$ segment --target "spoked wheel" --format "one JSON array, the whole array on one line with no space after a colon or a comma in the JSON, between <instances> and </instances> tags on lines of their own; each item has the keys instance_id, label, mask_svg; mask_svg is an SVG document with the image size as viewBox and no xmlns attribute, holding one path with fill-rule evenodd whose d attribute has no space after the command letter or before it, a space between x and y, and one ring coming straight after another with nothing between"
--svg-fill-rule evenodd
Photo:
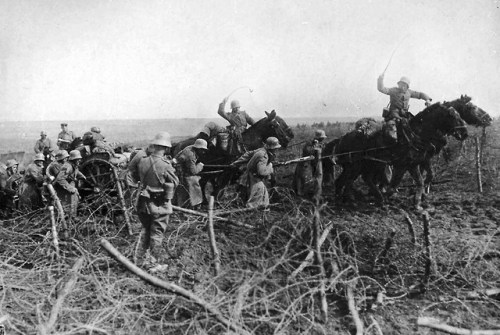
<instances>
[{"instance_id":1,"label":"spoked wheel","mask_svg":"<svg viewBox=\"0 0 500 335\"><path fill-rule=\"evenodd\" d=\"M116 182L113 171L114 167L110 162L99 158L91 158L80 164L80 170L86 178L79 189L83 194L81 195L87 196L94 195L95 197L108 195L110 196L115 194L116 190Z\"/></svg>"}]
</instances>

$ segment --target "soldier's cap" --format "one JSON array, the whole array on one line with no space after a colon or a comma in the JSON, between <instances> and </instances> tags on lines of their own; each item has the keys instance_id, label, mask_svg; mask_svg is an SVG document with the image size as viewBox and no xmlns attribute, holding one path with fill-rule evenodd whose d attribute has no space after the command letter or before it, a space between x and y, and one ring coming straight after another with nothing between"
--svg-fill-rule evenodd
<instances>
[{"instance_id":1,"label":"soldier's cap","mask_svg":"<svg viewBox=\"0 0 500 335\"><path fill-rule=\"evenodd\" d=\"M315 133L315 139L323 139L327 138L326 134L324 130L316 130Z\"/></svg>"},{"instance_id":2,"label":"soldier's cap","mask_svg":"<svg viewBox=\"0 0 500 335\"><path fill-rule=\"evenodd\" d=\"M265 143L264 147L267 149L276 149L281 148L281 146L278 139L275 137L268 137L265 142Z\"/></svg>"},{"instance_id":3,"label":"soldier's cap","mask_svg":"<svg viewBox=\"0 0 500 335\"><path fill-rule=\"evenodd\" d=\"M71 152L70 150L69 156L69 160L71 160L82 159L82 158L81 154L79 150L72 150Z\"/></svg>"},{"instance_id":4,"label":"soldier's cap","mask_svg":"<svg viewBox=\"0 0 500 335\"><path fill-rule=\"evenodd\" d=\"M34 160L35 162L38 161L44 161L45 159L44 155L42 153L38 153L34 156Z\"/></svg>"},{"instance_id":5,"label":"soldier's cap","mask_svg":"<svg viewBox=\"0 0 500 335\"><path fill-rule=\"evenodd\" d=\"M208 150L207 143L207 141L203 139L197 139L193 145L196 148L201 149Z\"/></svg>"},{"instance_id":6,"label":"soldier's cap","mask_svg":"<svg viewBox=\"0 0 500 335\"><path fill-rule=\"evenodd\" d=\"M60 152L59 150L55 156L56 160L58 161L63 159L69 157L69 155L67 151L65 150L60 150Z\"/></svg>"},{"instance_id":7,"label":"soldier's cap","mask_svg":"<svg viewBox=\"0 0 500 335\"><path fill-rule=\"evenodd\" d=\"M68 126L68 124L66 123L61 123L61 126Z\"/></svg>"},{"instance_id":8,"label":"soldier's cap","mask_svg":"<svg viewBox=\"0 0 500 335\"><path fill-rule=\"evenodd\" d=\"M45 131L41 131L40 135L47 135L47 132Z\"/></svg>"},{"instance_id":9,"label":"soldier's cap","mask_svg":"<svg viewBox=\"0 0 500 335\"><path fill-rule=\"evenodd\" d=\"M6 164L6 168L10 168L14 166L18 166L20 164L14 159L10 159L8 160L7 160Z\"/></svg>"}]
</instances>

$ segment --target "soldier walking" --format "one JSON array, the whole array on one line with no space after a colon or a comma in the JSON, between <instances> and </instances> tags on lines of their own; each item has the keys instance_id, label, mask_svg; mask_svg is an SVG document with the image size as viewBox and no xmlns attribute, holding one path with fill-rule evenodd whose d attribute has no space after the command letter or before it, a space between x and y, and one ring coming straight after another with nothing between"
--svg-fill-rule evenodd
<instances>
[{"instance_id":1,"label":"soldier walking","mask_svg":"<svg viewBox=\"0 0 500 335\"><path fill-rule=\"evenodd\" d=\"M151 154L143 157L135 167L136 171L130 171L133 174L137 173L139 177L141 190L137 204L137 211L139 219L142 225L141 233L138 241L136 253L137 265L146 267L152 272L159 272L164 271L168 266L162 262L163 251L162 248L163 237L168 225L170 214L172 213L171 202L175 188L178 184L179 180L175 174L175 170L170 162L165 156L166 152L171 146L171 142L170 135L166 132L162 132L157 134L151 143Z\"/></svg>"},{"instance_id":2,"label":"soldier walking","mask_svg":"<svg viewBox=\"0 0 500 335\"><path fill-rule=\"evenodd\" d=\"M193 145L188 146L176 155L175 160L177 162L180 184L177 189L176 196L177 203L179 206L197 208L203 203L203 193L199 182L200 178L199 173L203 170L204 164L200 161L207 150L207 142L202 139L197 139Z\"/></svg>"},{"instance_id":3,"label":"soldier walking","mask_svg":"<svg viewBox=\"0 0 500 335\"><path fill-rule=\"evenodd\" d=\"M304 196L304 189L308 175L310 174L314 180L315 194L318 187L321 187L322 176L318 175L316 170L317 162L313 161L298 162L296 167L292 186L294 190L298 196ZM318 150L321 154L325 145L324 141L327 137L324 130L316 130L315 133L314 138L306 143L303 148L302 153L302 157L307 157L312 155L316 156Z\"/></svg>"}]
</instances>

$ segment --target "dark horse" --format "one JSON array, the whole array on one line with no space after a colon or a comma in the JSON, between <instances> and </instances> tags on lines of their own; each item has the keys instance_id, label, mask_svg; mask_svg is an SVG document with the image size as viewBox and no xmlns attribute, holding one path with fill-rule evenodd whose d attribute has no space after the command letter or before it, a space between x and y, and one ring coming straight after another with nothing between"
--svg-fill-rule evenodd
<instances>
[{"instance_id":1,"label":"dark horse","mask_svg":"<svg viewBox=\"0 0 500 335\"><path fill-rule=\"evenodd\" d=\"M242 134L243 147L247 150L254 150L261 147L264 141L269 137L274 136L278 139L282 147L286 148L294 135L293 131L281 117L277 116L274 110L271 113L265 112L266 116L247 129ZM221 142L218 140L215 146L209 146L209 150L201 160L205 165L200 182L203 190L205 184L210 180L214 188L215 193L228 184L237 179L235 172L224 168L239 156L230 154L227 145L221 146ZM183 149L188 146L193 144L198 137L193 137L174 144L171 151L173 157Z\"/></svg>"},{"instance_id":2,"label":"dark horse","mask_svg":"<svg viewBox=\"0 0 500 335\"><path fill-rule=\"evenodd\" d=\"M398 142L393 151L394 158L392 162L394 167L393 175L389 187L388 195L394 193L395 188L399 185L406 171L409 171L415 182L416 186L416 190L414 202L416 209L422 209L421 205L422 197L424 190L424 183L421 171L423 167L430 166L430 160L446 143L445 136L452 135L458 140L463 141L468 135L466 124L455 109L442 103L435 103L419 113L407 123L402 121L398 127Z\"/></svg>"},{"instance_id":3,"label":"dark horse","mask_svg":"<svg viewBox=\"0 0 500 335\"><path fill-rule=\"evenodd\" d=\"M379 181L378 178L384 170L387 163L392 157L391 150L396 143L397 139L397 131L395 121L383 124L377 123L378 129L371 134L367 135L357 130L354 130L326 144L324 151L324 155L332 155L335 160L323 160L324 174L327 180L333 178L333 164L336 163L342 166L342 172L335 182L335 192L338 197L345 196L353 200L352 190L354 181L361 175L368 186L371 192L375 196L378 203L383 203L383 197L377 185Z\"/></svg>"},{"instance_id":4,"label":"dark horse","mask_svg":"<svg viewBox=\"0 0 500 335\"><path fill-rule=\"evenodd\" d=\"M486 127L491 125L492 119L488 113L471 102L472 99L466 95L461 95L461 97L452 101L447 102L443 102L443 106L448 107L453 107L464 121L469 125L473 125L477 127ZM431 165L431 162L430 158L421 164L421 172L426 172L426 177L424 181L425 189L428 189L433 180L434 176ZM435 146L435 154L439 154L441 150L447 143L446 136L443 135L440 141L437 137L432 144ZM419 114L418 117L422 118L424 114ZM421 122L418 118L415 122Z\"/></svg>"},{"instance_id":5,"label":"dark horse","mask_svg":"<svg viewBox=\"0 0 500 335\"><path fill-rule=\"evenodd\" d=\"M361 173L365 180L370 179L374 182L381 179L386 164L392 164L394 168L393 176L389 186L388 195L392 194L406 172L409 171L416 184L415 207L421 210L421 202L424 189L424 184L421 172L421 167L429 163L430 159L436 154L437 148L442 147L444 136L452 135L458 140L464 140L467 136L467 129L464 121L453 107L446 106L439 102L428 107L409 121L403 119L397 126L397 142L394 146L393 141L383 137L378 145L385 147L389 146L391 159L388 160L388 150L374 150L369 155L364 151L366 155L364 159L354 160L346 166L346 169L352 169L357 173L348 173L344 175L345 180L339 178L336 183L340 182L339 189L343 185L349 186ZM352 144L342 149L335 149L335 153L340 153L348 157L347 153L360 150L361 144ZM380 201L380 191L371 185L371 189ZM371 170L372 176L368 175Z\"/></svg>"}]
</instances>

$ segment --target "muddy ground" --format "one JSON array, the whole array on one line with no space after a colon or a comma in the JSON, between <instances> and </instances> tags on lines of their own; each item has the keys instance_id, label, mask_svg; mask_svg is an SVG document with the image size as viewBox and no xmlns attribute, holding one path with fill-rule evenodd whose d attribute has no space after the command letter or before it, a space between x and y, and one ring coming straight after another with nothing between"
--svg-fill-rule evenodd
<instances>
[{"instance_id":1,"label":"muddy ground","mask_svg":"<svg viewBox=\"0 0 500 335\"><path fill-rule=\"evenodd\" d=\"M290 169L283 171L273 192L273 206L270 212L255 212L226 216L237 224L215 221L215 233L221 261L220 273L215 275L205 218L179 213L172 215L164 243L168 270L158 278L187 289L203 301L199 304L140 279L107 253L99 243L103 237L129 259L133 258L134 245L140 226L130 206L134 236L127 236L122 214L115 206L100 202L82 206L77 223L71 224L68 236L59 239L60 256L56 255L48 212L26 213L0 224L0 322L9 334L59 333L64 334L230 334L244 332L259 334L355 334L356 328L348 304L348 291L352 290L355 305L366 334L439 334L434 330L417 326L417 318L427 316L452 326L469 329L500 329L500 294L484 295L486 290L500 288L500 157L497 122L488 132L482 162L482 193L478 192L474 141L470 138L463 146L451 141L448 164L441 157L435 161L436 183L425 200L423 212L415 212L411 204L412 181L405 179L399 193L383 208L375 206L361 183L357 185L361 192L355 204L338 203L329 187L325 189L324 202L317 215L321 229L331 229L321 249L324 273L314 260L299 272L297 270L312 247L314 204L307 198L298 198L288 188ZM217 205L217 210L232 209L244 206L230 189ZM75 275L76 283L65 296L64 289L70 278L70 269L80 257L84 262ZM235 327L231 330L206 310L206 305L214 308ZM430 243L427 250L424 231L424 218L427 212L430 229ZM328 312L327 319L321 314L321 291L324 287ZM413 239L408 221L412 222L415 234Z\"/></svg>"}]
</instances>

